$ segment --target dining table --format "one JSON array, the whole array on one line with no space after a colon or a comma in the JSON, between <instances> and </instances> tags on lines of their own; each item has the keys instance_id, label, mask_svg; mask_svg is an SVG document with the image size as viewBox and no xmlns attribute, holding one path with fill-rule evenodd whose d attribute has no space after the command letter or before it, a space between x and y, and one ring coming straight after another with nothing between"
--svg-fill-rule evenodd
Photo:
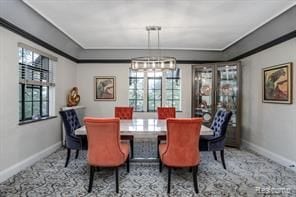
<instances>
[{"instance_id":1,"label":"dining table","mask_svg":"<svg viewBox=\"0 0 296 197\"><path fill-rule=\"evenodd\" d=\"M165 135L167 131L167 127L166 120L164 119L130 119L132 120L121 119L120 122L120 134L123 135L132 135L136 138L157 138L158 135ZM213 135L213 131L208 127L207 127L203 125L201 127L200 135ZM87 134L85 125L84 127L83 125L82 127L75 130L75 135L85 135Z\"/></svg>"},{"instance_id":2,"label":"dining table","mask_svg":"<svg viewBox=\"0 0 296 197\"><path fill-rule=\"evenodd\" d=\"M167 129L166 119L133 119L129 120L125 119L120 119L120 135L133 135L137 143L140 143L140 145L136 147L141 147L138 156L135 153L135 157L130 160L132 161L141 162L154 161L158 161L157 155L156 146L149 143L156 142L157 136L160 135L166 135ZM213 131L209 128L203 125L201 125L200 135L213 135ZM75 130L75 135L87 135L86 127L82 125L82 127ZM151 150L145 150L148 148ZM147 141L149 145L147 145Z\"/></svg>"}]
</instances>

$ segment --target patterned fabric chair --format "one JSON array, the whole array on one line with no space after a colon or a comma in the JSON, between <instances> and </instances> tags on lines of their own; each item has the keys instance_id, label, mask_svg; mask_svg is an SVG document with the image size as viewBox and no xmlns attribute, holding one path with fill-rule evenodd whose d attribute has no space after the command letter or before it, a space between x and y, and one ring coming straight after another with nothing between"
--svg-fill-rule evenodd
<instances>
[{"instance_id":1,"label":"patterned fabric chair","mask_svg":"<svg viewBox=\"0 0 296 197\"><path fill-rule=\"evenodd\" d=\"M120 143L120 122L119 118L96 118L86 117L84 120L86 126L88 143L88 148L87 159L90 166L90 170L89 185L88 192L91 192L92 188L94 173L96 167L115 167L116 189L116 193L120 192L119 191L118 176L118 167L126 162L127 164L127 172L129 172L129 145L125 143Z\"/></svg>"},{"instance_id":2,"label":"patterned fabric chair","mask_svg":"<svg viewBox=\"0 0 296 197\"><path fill-rule=\"evenodd\" d=\"M158 119L177 118L176 117L176 111L175 107L158 107L157 109ZM157 153L159 158L159 152L158 148L160 143L162 142L160 141L165 141L166 139L166 135L158 135L157 148Z\"/></svg>"},{"instance_id":3,"label":"patterned fabric chair","mask_svg":"<svg viewBox=\"0 0 296 197\"><path fill-rule=\"evenodd\" d=\"M65 128L65 134L66 132L65 141L65 145L67 149L67 156L66 160L65 167L68 165L71 153L71 149L77 150L76 151L76 156L75 158L77 159L79 154L79 150L87 150L87 140L86 136L76 136L74 132L77 129L81 127L81 126L76 113L75 110L71 109L66 111L61 111L59 112L62 118Z\"/></svg>"},{"instance_id":4,"label":"patterned fabric chair","mask_svg":"<svg viewBox=\"0 0 296 197\"><path fill-rule=\"evenodd\" d=\"M133 107L115 107L115 117L122 119L132 119L133 117ZM130 144L131 152L131 158L135 157L134 156L134 137L131 135L121 135L121 140L128 140Z\"/></svg>"},{"instance_id":5,"label":"patterned fabric chair","mask_svg":"<svg viewBox=\"0 0 296 197\"><path fill-rule=\"evenodd\" d=\"M179 167L187 167L192 168L194 188L195 192L198 193L197 174L198 167L200 160L200 154L198 149L199 143L200 131L202 122L202 118L192 118L182 119L169 118L167 121L167 143L159 145L160 159L159 167L160 173L162 170L162 164L168 167L168 182L167 193L170 193L170 189L171 169Z\"/></svg>"},{"instance_id":6,"label":"patterned fabric chair","mask_svg":"<svg viewBox=\"0 0 296 197\"><path fill-rule=\"evenodd\" d=\"M226 168L224 157L224 150L225 140L228 123L232 115L232 111L227 111L224 109L222 109L216 112L214 119L210 128L214 131L214 135L212 136L201 136L200 139L200 151L213 151L214 159L217 160L217 158L216 151L220 151L221 160L224 168L225 170Z\"/></svg>"}]
</instances>

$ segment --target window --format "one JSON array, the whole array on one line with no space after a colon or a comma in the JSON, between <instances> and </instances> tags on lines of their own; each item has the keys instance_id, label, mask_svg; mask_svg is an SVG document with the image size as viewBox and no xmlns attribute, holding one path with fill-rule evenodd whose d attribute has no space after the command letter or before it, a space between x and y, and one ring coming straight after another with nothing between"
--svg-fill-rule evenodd
<instances>
[{"instance_id":1,"label":"window","mask_svg":"<svg viewBox=\"0 0 296 197\"><path fill-rule=\"evenodd\" d=\"M159 106L171 106L176 107L176 111L181 111L181 85L180 70L179 68L174 71L158 72L152 72L136 71L130 70L129 75L129 105L134 107L134 110L140 112L146 111L149 112L155 112Z\"/></svg>"},{"instance_id":2,"label":"window","mask_svg":"<svg viewBox=\"0 0 296 197\"><path fill-rule=\"evenodd\" d=\"M51 116L50 115L50 92L55 86L53 78L53 69L54 59L46 56L40 53L40 52L29 47L24 48L22 44L20 44L18 49L19 63L19 121L33 120Z\"/></svg>"}]
</instances>

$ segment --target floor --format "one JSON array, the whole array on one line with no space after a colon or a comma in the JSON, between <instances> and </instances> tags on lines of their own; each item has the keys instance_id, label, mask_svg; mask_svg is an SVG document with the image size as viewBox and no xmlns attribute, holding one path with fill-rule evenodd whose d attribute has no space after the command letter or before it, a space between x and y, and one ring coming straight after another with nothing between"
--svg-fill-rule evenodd
<instances>
[{"instance_id":1,"label":"floor","mask_svg":"<svg viewBox=\"0 0 296 197\"><path fill-rule=\"evenodd\" d=\"M89 173L89 168L86 161L86 152L81 153L76 161L74 158L74 153L67 168L64 168L66 154L66 150L62 148L29 168L21 172L0 184L0 196L10 197L21 196L128 196L167 196L166 192L167 186L167 171L165 168L161 174L158 170L158 163L154 162L132 162L129 175L123 165L120 169L119 194L115 194L115 182L114 171L111 169L102 169L95 173L93 189L92 194L87 192ZM171 196L278 196L296 196L296 173L265 158L250 151L227 148L225 154L227 170L224 170L220 161L220 156L215 162L212 153L202 152L198 176L199 195L194 194L192 179L192 174L186 169L176 169L172 171L171 190Z\"/></svg>"}]
</instances>

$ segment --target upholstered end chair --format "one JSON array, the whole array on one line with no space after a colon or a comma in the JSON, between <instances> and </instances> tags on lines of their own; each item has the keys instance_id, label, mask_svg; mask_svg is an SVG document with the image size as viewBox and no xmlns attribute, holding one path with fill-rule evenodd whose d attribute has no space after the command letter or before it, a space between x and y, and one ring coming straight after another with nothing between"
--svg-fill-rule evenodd
<instances>
[{"instance_id":1,"label":"upholstered end chair","mask_svg":"<svg viewBox=\"0 0 296 197\"><path fill-rule=\"evenodd\" d=\"M79 121L76 113L75 110L71 109L66 111L61 111L59 112L62 118L64 124L65 130L65 135L66 133L65 140L65 145L67 149L67 156L66 160L65 167L68 165L71 153L71 150L76 150L76 154L75 158L77 159L79 154L79 150L87 150L87 140L86 136L76 136L75 134L75 130L81 127L81 125Z\"/></svg>"},{"instance_id":2,"label":"upholstered end chair","mask_svg":"<svg viewBox=\"0 0 296 197\"><path fill-rule=\"evenodd\" d=\"M126 162L127 166L127 172L129 172L129 145L126 143L120 143L120 118L99 118L85 117L84 120L87 132L88 146L87 160L90 167L90 172L89 185L88 192L91 192L92 188L94 173L97 167L115 167L116 189L116 193L120 192L119 191L118 171L118 167Z\"/></svg>"},{"instance_id":3,"label":"upholstered end chair","mask_svg":"<svg viewBox=\"0 0 296 197\"><path fill-rule=\"evenodd\" d=\"M117 117L121 119L132 119L133 117L133 107L115 107L115 117Z\"/></svg>"},{"instance_id":4,"label":"upholstered end chair","mask_svg":"<svg viewBox=\"0 0 296 197\"><path fill-rule=\"evenodd\" d=\"M200 151L213 151L214 159L217 160L216 151L220 151L220 154L223 167L226 169L226 166L224 158L224 148L225 144L227 127L233 112L222 109L216 113L210 128L213 130L214 134L213 136L201 136L200 139Z\"/></svg>"},{"instance_id":5,"label":"upholstered end chair","mask_svg":"<svg viewBox=\"0 0 296 197\"><path fill-rule=\"evenodd\" d=\"M163 120L163 119L172 118L176 118L176 111L175 107L158 107L157 110L158 119ZM158 156L159 158L159 153L158 149L159 145L161 142L161 141L165 141L166 139L166 135L158 135L157 142L157 150Z\"/></svg>"},{"instance_id":6,"label":"upholstered end chair","mask_svg":"<svg viewBox=\"0 0 296 197\"><path fill-rule=\"evenodd\" d=\"M162 170L162 163L168 168L168 182L167 193L170 193L171 168L186 167L192 168L193 176L194 189L196 193L198 193L197 174L198 167L200 160L200 156L198 148L199 146L199 141L201 125L203 120L200 118L192 118L182 119L169 118L167 121L167 139L166 143L159 145L159 149L160 159L159 167L160 173Z\"/></svg>"},{"instance_id":7,"label":"upholstered end chair","mask_svg":"<svg viewBox=\"0 0 296 197\"><path fill-rule=\"evenodd\" d=\"M133 119L133 107L115 107L115 117L122 119ZM130 144L131 154L131 158L135 157L134 156L134 137L131 135L121 135L121 140L128 140Z\"/></svg>"}]
</instances>

